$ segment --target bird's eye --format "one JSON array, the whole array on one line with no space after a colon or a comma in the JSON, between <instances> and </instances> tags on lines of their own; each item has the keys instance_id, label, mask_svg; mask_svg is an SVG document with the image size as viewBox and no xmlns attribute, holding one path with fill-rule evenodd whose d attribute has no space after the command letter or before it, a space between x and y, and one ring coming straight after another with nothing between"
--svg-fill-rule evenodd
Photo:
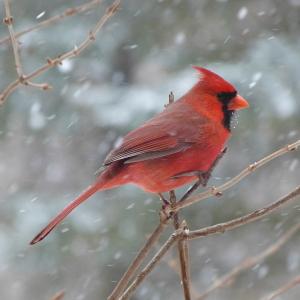
<instances>
[{"instance_id":1,"label":"bird's eye","mask_svg":"<svg viewBox=\"0 0 300 300\"><path fill-rule=\"evenodd\" d=\"M222 92L217 94L217 96L220 102L221 102L226 105L227 104L234 98L236 97L237 93L237 91L233 91L235 92Z\"/></svg>"}]
</instances>

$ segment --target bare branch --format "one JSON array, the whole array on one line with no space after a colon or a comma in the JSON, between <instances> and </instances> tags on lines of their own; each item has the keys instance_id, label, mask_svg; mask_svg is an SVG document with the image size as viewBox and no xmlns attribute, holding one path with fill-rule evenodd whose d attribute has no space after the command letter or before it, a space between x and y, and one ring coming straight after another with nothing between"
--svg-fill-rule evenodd
<instances>
[{"instance_id":1,"label":"bare branch","mask_svg":"<svg viewBox=\"0 0 300 300\"><path fill-rule=\"evenodd\" d=\"M176 240L186 238L187 240L200 238L205 236L218 233L222 233L229 230L236 228L254 221L272 212L286 203L297 198L300 194L300 186L299 186L288 194L279 200L264 208L255 211L242 217L235 219L225 223L218 224L211 226L198 230L188 232L184 230L184 224L174 233L171 236L153 258L148 264L134 280L124 293L119 300L124 300L129 298L139 285L154 268L160 261Z\"/></svg>"},{"instance_id":2,"label":"bare branch","mask_svg":"<svg viewBox=\"0 0 300 300\"><path fill-rule=\"evenodd\" d=\"M145 259L149 252L157 241L163 232L165 228L168 221L168 220L165 216L165 214L161 213L160 216L160 222L159 224L154 231L147 240L145 244L139 252L122 277L108 298L108 300L116 300L124 290L132 277L137 270Z\"/></svg>"},{"instance_id":3,"label":"bare branch","mask_svg":"<svg viewBox=\"0 0 300 300\"><path fill-rule=\"evenodd\" d=\"M41 22L40 22L36 25L28 28L19 32L15 33L15 37L18 38L28 33L33 32L46 27L50 25L58 22L63 19L68 17L77 15L77 14L85 12L98 5L103 1L101 0L93 0L89 2L81 5L66 9L64 12L58 15L49 18ZM1 39L0 40L0 45L6 43L10 40L10 36L8 36Z\"/></svg>"},{"instance_id":4,"label":"bare branch","mask_svg":"<svg viewBox=\"0 0 300 300\"><path fill-rule=\"evenodd\" d=\"M297 199L300 194L300 185L291 192L279 200L264 208L256 210L251 213L224 223L220 223L212 226L206 227L202 229L191 231L188 236L188 239L195 239L199 238L213 234L219 233L223 233L226 231L231 230L246 224L251 223L269 214L283 205L288 202Z\"/></svg>"},{"instance_id":5,"label":"bare branch","mask_svg":"<svg viewBox=\"0 0 300 300\"><path fill-rule=\"evenodd\" d=\"M282 286L278 289L273 292L267 296L263 297L262 300L272 300L276 298L280 295L284 293L299 284L300 284L300 275L299 275L287 283Z\"/></svg>"},{"instance_id":6,"label":"bare branch","mask_svg":"<svg viewBox=\"0 0 300 300\"><path fill-rule=\"evenodd\" d=\"M184 234L180 240L179 241L178 245L178 249L180 249L180 261L182 261L182 282L185 298L186 299L191 299L191 289L190 270L189 251L188 244L187 235L188 237L189 230L187 226L185 221L183 221L184 227Z\"/></svg>"},{"instance_id":7,"label":"bare branch","mask_svg":"<svg viewBox=\"0 0 300 300\"><path fill-rule=\"evenodd\" d=\"M14 20L11 14L9 2L9 0L4 0L5 12L5 17L3 21L7 26L9 31L10 38L13 50L14 55L15 63L16 70L19 78L22 78L23 76L23 72L21 62L20 60L19 49L15 35L13 25Z\"/></svg>"},{"instance_id":8,"label":"bare branch","mask_svg":"<svg viewBox=\"0 0 300 300\"><path fill-rule=\"evenodd\" d=\"M172 259L171 260L166 258L163 261L168 265L170 269L172 269L181 279L181 271L177 261L178 260ZM190 286L192 297L192 299L199 297L200 295L197 290L193 287L192 282Z\"/></svg>"},{"instance_id":9,"label":"bare branch","mask_svg":"<svg viewBox=\"0 0 300 300\"><path fill-rule=\"evenodd\" d=\"M160 261L167 252L179 238L181 238L184 233L183 229L181 228L180 228L170 236L163 246L160 249L152 259L145 267L137 276L133 281L131 284L118 300L124 300L128 299L131 295L142 282L150 273L154 268Z\"/></svg>"},{"instance_id":10,"label":"bare branch","mask_svg":"<svg viewBox=\"0 0 300 300\"><path fill-rule=\"evenodd\" d=\"M69 59L77 56L92 43L95 41L96 36L99 31L104 25L117 11L120 5L120 0L115 0L111 6L109 6L105 13L90 32L83 42L77 47L54 58L48 58L47 63L27 75L23 76L22 81L19 79L9 84L0 95L0 104L3 104L7 98L23 81L26 82L40 75L49 69L57 65L62 63L65 59Z\"/></svg>"},{"instance_id":11,"label":"bare branch","mask_svg":"<svg viewBox=\"0 0 300 300\"><path fill-rule=\"evenodd\" d=\"M9 0L5 0L4 2L5 6L5 11L6 15L4 19L4 23L8 26L9 33L14 55L15 64L16 70L18 77L18 85L21 84L28 86L30 86L41 89L46 90L52 88L46 83L34 83L28 80L26 80L23 71L23 69L19 52L19 48L17 39L16 38L13 26L13 18L11 14L9 2ZM11 88L14 88L14 84L11 84L7 87ZM0 95L0 104L2 100L2 95Z\"/></svg>"},{"instance_id":12,"label":"bare branch","mask_svg":"<svg viewBox=\"0 0 300 300\"><path fill-rule=\"evenodd\" d=\"M188 256L188 251L187 240L185 239L179 239L177 243L178 254L179 258L181 274L181 278L183 289L185 300L191 300L190 285L189 265ZM173 215L173 220L174 230L178 230L180 226L179 216L178 212L174 212ZM170 202L171 206L176 204L176 196L174 191L170 191ZM188 232L188 230L187 225L185 221L183 221L184 230Z\"/></svg>"},{"instance_id":13,"label":"bare branch","mask_svg":"<svg viewBox=\"0 0 300 300\"><path fill-rule=\"evenodd\" d=\"M185 300L191 300L190 284L189 265L188 249L187 240L185 239L179 239L177 243L177 247L179 260L180 264L180 269L181 279L183 290ZM171 214L171 215L173 219L173 224L175 231L179 229L180 225L180 222L179 213L175 211L175 212ZM169 196L170 202L171 207L176 205L176 200L177 202L176 196L174 191L173 190L169 192ZM165 107L174 103L175 98L173 92L171 91L169 95L168 104L165 105ZM185 221L183 221L184 231L189 230Z\"/></svg>"},{"instance_id":14,"label":"bare branch","mask_svg":"<svg viewBox=\"0 0 300 300\"><path fill-rule=\"evenodd\" d=\"M267 156L258 161L251 164L236 176L232 178L232 179L217 187L211 187L207 190L201 193L199 193L181 202L178 202L172 210L177 211L194 203L208 198L212 196L220 196L225 191L239 182L244 178L262 166L274 159L293 150L297 150L300 145L300 140L298 140L291 144L287 145Z\"/></svg>"},{"instance_id":15,"label":"bare branch","mask_svg":"<svg viewBox=\"0 0 300 300\"><path fill-rule=\"evenodd\" d=\"M216 279L213 283L205 292L198 296L197 300L201 300L206 298L210 293L221 287L224 287L230 284L235 280L236 276L242 272L251 268L275 253L284 245L285 245L288 240L300 229L300 222L291 228L286 232L274 243L262 252L255 256L251 256L246 258L239 264L229 272L221 277Z\"/></svg>"},{"instance_id":16,"label":"bare branch","mask_svg":"<svg viewBox=\"0 0 300 300\"><path fill-rule=\"evenodd\" d=\"M52 89L52 86L47 83L37 83L29 81L27 81L22 84L26 85L36 88L43 90L47 90ZM1 105L1 101L0 103Z\"/></svg>"}]
</instances>

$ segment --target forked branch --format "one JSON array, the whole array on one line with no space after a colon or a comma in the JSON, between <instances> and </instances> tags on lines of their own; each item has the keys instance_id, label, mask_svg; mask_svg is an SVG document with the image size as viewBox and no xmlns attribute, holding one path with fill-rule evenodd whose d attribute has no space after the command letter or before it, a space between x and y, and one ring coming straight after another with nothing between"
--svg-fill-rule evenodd
<instances>
[{"instance_id":1,"label":"forked branch","mask_svg":"<svg viewBox=\"0 0 300 300\"><path fill-rule=\"evenodd\" d=\"M89 2L84 4L66 9L63 13L56 15L38 23L37 25L33 26L19 32L15 32L15 38L17 39L22 36L28 33L33 32L46 27L50 25L58 22L68 17L74 16L80 13L82 13L90 10L94 7L98 5L103 1L101 0L93 0ZM0 45L6 43L10 41L10 36L7 36L1 39L0 40Z\"/></svg>"},{"instance_id":2,"label":"forked branch","mask_svg":"<svg viewBox=\"0 0 300 300\"><path fill-rule=\"evenodd\" d=\"M30 80L42 74L48 70L62 63L65 59L69 59L77 56L84 50L94 42L97 34L104 25L117 11L120 5L120 0L115 0L111 6L109 6L106 12L96 24L93 29L92 29L84 40L78 47L76 46L71 50L60 55L54 58L48 58L46 63L44 65L27 75L24 75L11 83L6 87L0 95L0 104L3 104L9 95L21 84L30 82ZM47 86L40 86L44 89L47 89Z\"/></svg>"},{"instance_id":3,"label":"forked branch","mask_svg":"<svg viewBox=\"0 0 300 300\"><path fill-rule=\"evenodd\" d=\"M198 230L190 231L184 230L186 224L181 224L181 226L178 230L173 233L148 264L136 277L131 284L118 300L122 300L129 299L130 296L150 273L163 257L175 242L180 239L196 239L213 234L222 233L242 226L253 222L269 214L279 208L283 205L294 200L300 196L300 186L277 201L266 207L255 211L239 218L237 218L228 222L214 225Z\"/></svg>"},{"instance_id":4,"label":"forked branch","mask_svg":"<svg viewBox=\"0 0 300 300\"><path fill-rule=\"evenodd\" d=\"M16 70L19 77L19 78L23 76L23 72L21 62L20 60L19 49L15 35L13 25L14 20L11 14L9 0L4 0L5 13L5 17L3 21L4 24L7 25L11 42L13 50L14 55L15 63Z\"/></svg>"},{"instance_id":5,"label":"forked branch","mask_svg":"<svg viewBox=\"0 0 300 300\"><path fill-rule=\"evenodd\" d=\"M7 26L8 27L11 43L13 50L15 65L16 70L18 77L19 84L36 87L36 88L40 88L45 90L50 88L51 87L47 84L43 83L42 84L38 83L34 83L28 80L25 80L25 78L21 61L19 45L17 39L15 35L13 24L14 20L11 14L9 0L4 0L5 12L5 17L3 21ZM0 96L0 104L1 102L1 94Z\"/></svg>"}]
</instances>

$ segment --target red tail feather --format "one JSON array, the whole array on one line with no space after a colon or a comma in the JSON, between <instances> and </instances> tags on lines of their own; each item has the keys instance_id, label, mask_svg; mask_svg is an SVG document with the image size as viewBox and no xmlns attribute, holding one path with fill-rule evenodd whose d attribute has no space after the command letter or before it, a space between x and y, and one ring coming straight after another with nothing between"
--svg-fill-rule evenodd
<instances>
[{"instance_id":1,"label":"red tail feather","mask_svg":"<svg viewBox=\"0 0 300 300\"><path fill-rule=\"evenodd\" d=\"M48 225L29 243L32 245L44 239L61 221L68 215L79 205L86 200L92 195L101 189L99 186L99 182L97 182L90 186L81 194L74 200L65 207Z\"/></svg>"}]
</instances>

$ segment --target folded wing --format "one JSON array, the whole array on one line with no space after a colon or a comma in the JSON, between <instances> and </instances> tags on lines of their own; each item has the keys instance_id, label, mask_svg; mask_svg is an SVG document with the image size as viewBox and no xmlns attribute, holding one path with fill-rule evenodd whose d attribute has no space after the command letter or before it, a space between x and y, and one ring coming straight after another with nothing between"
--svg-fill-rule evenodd
<instances>
[{"instance_id":1,"label":"folded wing","mask_svg":"<svg viewBox=\"0 0 300 300\"><path fill-rule=\"evenodd\" d=\"M179 110L166 110L147 122L142 126L125 136L120 146L110 152L104 161L104 165L108 165L116 161L124 161L124 163L130 163L164 157L187 149L202 140L203 130L207 123L207 119L202 117L187 107L183 107ZM187 114L189 117L188 121L186 118Z\"/></svg>"}]
</instances>

